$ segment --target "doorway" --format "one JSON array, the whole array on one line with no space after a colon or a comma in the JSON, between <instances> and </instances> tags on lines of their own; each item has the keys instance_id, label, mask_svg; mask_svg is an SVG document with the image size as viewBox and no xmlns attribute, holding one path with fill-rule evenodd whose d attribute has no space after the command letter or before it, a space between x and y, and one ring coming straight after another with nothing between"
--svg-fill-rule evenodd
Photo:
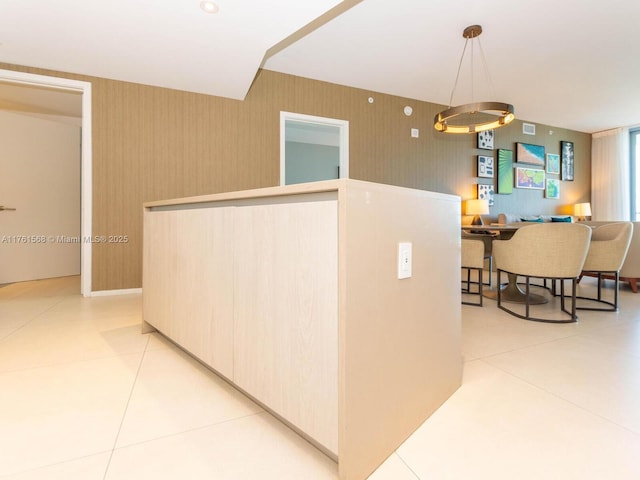
<instances>
[{"instance_id":1,"label":"doorway","mask_svg":"<svg viewBox=\"0 0 640 480\"><path fill-rule=\"evenodd\" d=\"M0 82L31 87L37 89L68 91L75 92L82 95L81 143L80 208L80 260L81 292L82 296L91 296L92 289L91 282L91 251L92 217L92 141L91 108L91 84L86 82L6 70L0 70Z\"/></svg>"},{"instance_id":2,"label":"doorway","mask_svg":"<svg viewBox=\"0 0 640 480\"><path fill-rule=\"evenodd\" d=\"M632 129L630 132L630 157L631 199L631 221L640 221L640 129Z\"/></svg>"},{"instance_id":3,"label":"doorway","mask_svg":"<svg viewBox=\"0 0 640 480\"><path fill-rule=\"evenodd\" d=\"M349 177L349 144L348 121L286 112L281 112L280 121L280 185L285 185Z\"/></svg>"}]
</instances>

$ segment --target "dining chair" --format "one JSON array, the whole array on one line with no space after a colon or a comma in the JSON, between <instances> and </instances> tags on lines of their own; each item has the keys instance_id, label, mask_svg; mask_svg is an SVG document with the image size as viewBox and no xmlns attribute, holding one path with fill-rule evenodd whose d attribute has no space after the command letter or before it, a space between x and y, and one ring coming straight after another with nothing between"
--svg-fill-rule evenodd
<instances>
[{"instance_id":1,"label":"dining chair","mask_svg":"<svg viewBox=\"0 0 640 480\"><path fill-rule=\"evenodd\" d=\"M553 323L577 322L576 304L577 281L586 258L591 236L591 228L585 225L574 223L541 223L517 230L510 240L494 240L493 245L493 255L497 271L498 287L497 303L499 308L519 318L535 321ZM560 318L551 318L532 315L532 305L531 278L558 280L560 284ZM519 276L525 278L524 302L525 306L524 315L512 308L508 308L504 303L512 303L503 299L501 283L504 272L513 278ZM564 294L565 280L571 281L571 310L567 309L565 302L566 298Z\"/></svg>"},{"instance_id":2,"label":"dining chair","mask_svg":"<svg viewBox=\"0 0 640 480\"><path fill-rule=\"evenodd\" d=\"M585 306L582 301L577 308L581 310L612 311L618 311L619 283L620 271L627 255L633 232L633 222L616 222L599 226L593 229L590 245L582 270L580 278L584 275L597 276L597 297L583 296L577 296L578 299L591 301L604 306L595 306L592 302ZM603 286L605 277L614 279L613 301L603 298Z\"/></svg>"},{"instance_id":3,"label":"dining chair","mask_svg":"<svg viewBox=\"0 0 640 480\"><path fill-rule=\"evenodd\" d=\"M492 232L488 231L480 233L472 233L463 231L461 235L462 239L469 239L482 241L484 246L484 259L485 263L488 267L488 278L486 282L484 279L484 272L483 275L483 285L493 288L493 267L492 244L493 240L497 238L499 232Z\"/></svg>"},{"instance_id":4,"label":"dining chair","mask_svg":"<svg viewBox=\"0 0 640 480\"><path fill-rule=\"evenodd\" d=\"M485 253L485 245L483 241L463 238L461 241L461 267L466 273L466 280L462 279L461 294L478 295L478 301L474 302L462 300L461 303L466 305L483 306L483 273ZM472 272L476 272L476 278L472 279Z\"/></svg>"}]
</instances>

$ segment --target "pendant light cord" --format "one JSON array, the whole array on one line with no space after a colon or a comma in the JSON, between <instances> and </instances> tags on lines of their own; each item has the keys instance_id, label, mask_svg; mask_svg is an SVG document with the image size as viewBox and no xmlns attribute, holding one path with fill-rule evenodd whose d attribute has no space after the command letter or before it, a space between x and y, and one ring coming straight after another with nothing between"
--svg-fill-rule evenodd
<instances>
[{"instance_id":1,"label":"pendant light cord","mask_svg":"<svg viewBox=\"0 0 640 480\"><path fill-rule=\"evenodd\" d=\"M461 68L464 58L467 46L469 39L467 38L464 45L462 54L460 60L456 76L453 88L451 92L449 103L449 107L450 109L453 104L453 99L457 86L460 74Z\"/></svg>"},{"instance_id":2,"label":"pendant light cord","mask_svg":"<svg viewBox=\"0 0 640 480\"><path fill-rule=\"evenodd\" d=\"M491 94L495 97L495 88L490 75L485 56L479 36L477 35L465 39L463 50L459 63L453 88L451 92L448 108L449 106L450 109L453 104L453 100L457 87L461 71L461 70L469 40L471 40L471 103L475 103L474 78L474 45L473 40L477 40L480 52L481 59L487 83Z\"/></svg>"}]
</instances>

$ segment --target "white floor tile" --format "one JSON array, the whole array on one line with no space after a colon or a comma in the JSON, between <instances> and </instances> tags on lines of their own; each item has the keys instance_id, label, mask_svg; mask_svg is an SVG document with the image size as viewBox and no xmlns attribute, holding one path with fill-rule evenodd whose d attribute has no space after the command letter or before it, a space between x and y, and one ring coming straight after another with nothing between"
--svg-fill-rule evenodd
<instances>
[{"instance_id":1,"label":"white floor tile","mask_svg":"<svg viewBox=\"0 0 640 480\"><path fill-rule=\"evenodd\" d=\"M61 301L60 299L55 297L35 298L28 299L22 298L10 300L4 299L0 297L0 328L20 327L32 321L39 316L52 309L55 305Z\"/></svg>"},{"instance_id":2,"label":"white floor tile","mask_svg":"<svg viewBox=\"0 0 640 480\"><path fill-rule=\"evenodd\" d=\"M0 478L13 480L228 479L337 479L337 467L335 463L157 333L141 335L141 295L81 298L78 277L13 284L0 289ZM486 300L484 308L462 306L463 355L466 360L463 386L369 478L379 480L611 479L623 480L640 478L640 466L636 459L640 446L640 296L622 288L619 313L580 312L578 324L554 325L524 321L497 309L495 301ZM594 279L584 279L581 291L594 291Z\"/></svg>"},{"instance_id":3,"label":"white floor tile","mask_svg":"<svg viewBox=\"0 0 640 480\"><path fill-rule=\"evenodd\" d=\"M148 344L145 351L150 351L162 349L171 349L176 348L174 344L168 339L157 332L153 332L145 335L148 336L149 340Z\"/></svg>"},{"instance_id":4,"label":"white floor tile","mask_svg":"<svg viewBox=\"0 0 640 480\"><path fill-rule=\"evenodd\" d=\"M4 339L5 338L17 330L20 327L15 327L13 328L0 328L0 340Z\"/></svg>"},{"instance_id":5,"label":"white floor tile","mask_svg":"<svg viewBox=\"0 0 640 480\"><path fill-rule=\"evenodd\" d=\"M464 384L433 416L398 449L398 454L422 480L498 480L527 479L600 480L607 477L622 480L640 478L640 466L636 458L640 445L640 437L599 417L480 361L465 363Z\"/></svg>"},{"instance_id":6,"label":"white floor tile","mask_svg":"<svg viewBox=\"0 0 640 480\"><path fill-rule=\"evenodd\" d=\"M43 322L50 322L54 320L58 322L86 321L88 320L97 321L109 318L124 316L130 317L137 316L137 322L140 323L142 316L142 298L141 294L130 294L126 295L89 297L84 297L77 295L63 298L37 319Z\"/></svg>"},{"instance_id":7,"label":"white floor tile","mask_svg":"<svg viewBox=\"0 0 640 480\"><path fill-rule=\"evenodd\" d=\"M103 480L106 469L111 456L111 452L107 452L101 454L90 456L67 462L57 464L24 472L19 474L2 477L2 480Z\"/></svg>"},{"instance_id":8,"label":"white floor tile","mask_svg":"<svg viewBox=\"0 0 640 480\"><path fill-rule=\"evenodd\" d=\"M576 336L499 355L485 359L489 363L513 375L586 409L640 434L640 356L636 356L587 336Z\"/></svg>"},{"instance_id":9,"label":"white floor tile","mask_svg":"<svg viewBox=\"0 0 640 480\"><path fill-rule=\"evenodd\" d=\"M0 459L0 475L13 474L36 468L111 450L114 444L141 358L139 354L18 371L0 374Z\"/></svg>"},{"instance_id":10,"label":"white floor tile","mask_svg":"<svg viewBox=\"0 0 640 480\"><path fill-rule=\"evenodd\" d=\"M68 321L40 320L29 323L4 339L0 344L0 372L4 372L107 357L121 354L142 353L148 340L146 336L141 335L139 322L136 316L117 316L95 320L80 320Z\"/></svg>"},{"instance_id":11,"label":"white floor tile","mask_svg":"<svg viewBox=\"0 0 640 480\"><path fill-rule=\"evenodd\" d=\"M601 343L605 346L616 349L621 350L633 355L640 356L640 322L634 319L632 319L613 325L602 325L599 329L588 332L582 334L585 338L589 338Z\"/></svg>"},{"instance_id":12,"label":"white floor tile","mask_svg":"<svg viewBox=\"0 0 640 480\"><path fill-rule=\"evenodd\" d=\"M421 480L410 469L397 454L394 453L372 474L368 478L368 480Z\"/></svg>"},{"instance_id":13,"label":"white floor tile","mask_svg":"<svg viewBox=\"0 0 640 480\"><path fill-rule=\"evenodd\" d=\"M242 480L246 479L275 480L337 480L337 464L324 455L267 413L261 413L251 416L128 447L115 450L105 480L173 480L178 479L201 480Z\"/></svg>"},{"instance_id":14,"label":"white floor tile","mask_svg":"<svg viewBox=\"0 0 640 480\"><path fill-rule=\"evenodd\" d=\"M235 419L262 411L261 408L212 372L177 348L173 347L159 350L146 352L128 407L117 443L118 447L141 442Z\"/></svg>"},{"instance_id":15,"label":"white floor tile","mask_svg":"<svg viewBox=\"0 0 640 480\"><path fill-rule=\"evenodd\" d=\"M475 307L481 312L469 311L470 306L463 309L462 332L462 344L463 356L467 361L517 349L576 334L576 326L571 324L552 324L526 321L507 314L498 309L495 301L488 300L482 309Z\"/></svg>"}]
</instances>

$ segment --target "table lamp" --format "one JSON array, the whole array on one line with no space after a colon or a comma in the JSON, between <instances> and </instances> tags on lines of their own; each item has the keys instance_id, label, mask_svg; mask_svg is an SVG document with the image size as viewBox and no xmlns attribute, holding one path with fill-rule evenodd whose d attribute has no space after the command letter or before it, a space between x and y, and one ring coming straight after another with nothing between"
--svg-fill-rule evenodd
<instances>
[{"instance_id":1,"label":"table lamp","mask_svg":"<svg viewBox=\"0 0 640 480\"><path fill-rule=\"evenodd\" d=\"M584 203L579 203L574 205L574 216L578 216L578 221L585 221L587 216L591 216L592 215L590 203L586 202Z\"/></svg>"},{"instance_id":2,"label":"table lamp","mask_svg":"<svg viewBox=\"0 0 640 480\"><path fill-rule=\"evenodd\" d=\"M481 215L486 215L490 213L488 200L480 199L471 199L466 201L466 215L474 215L474 218L471 225L484 225Z\"/></svg>"}]
</instances>

